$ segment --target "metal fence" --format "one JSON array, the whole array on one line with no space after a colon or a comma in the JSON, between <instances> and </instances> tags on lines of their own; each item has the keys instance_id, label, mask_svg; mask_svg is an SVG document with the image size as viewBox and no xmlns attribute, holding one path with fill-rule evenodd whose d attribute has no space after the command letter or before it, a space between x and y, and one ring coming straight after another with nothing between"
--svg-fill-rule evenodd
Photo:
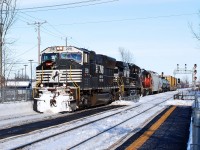
<instances>
[{"instance_id":1,"label":"metal fence","mask_svg":"<svg viewBox=\"0 0 200 150\"><path fill-rule=\"evenodd\" d=\"M195 102L192 115L192 144L190 145L190 149L193 150L200 150L200 92L198 91L197 93L196 91Z\"/></svg>"},{"instance_id":2,"label":"metal fence","mask_svg":"<svg viewBox=\"0 0 200 150\"><path fill-rule=\"evenodd\" d=\"M0 89L0 103L8 102L21 101L26 101L33 100L32 91L32 89L16 89L18 88L13 89L3 88L4 89Z\"/></svg>"}]
</instances>

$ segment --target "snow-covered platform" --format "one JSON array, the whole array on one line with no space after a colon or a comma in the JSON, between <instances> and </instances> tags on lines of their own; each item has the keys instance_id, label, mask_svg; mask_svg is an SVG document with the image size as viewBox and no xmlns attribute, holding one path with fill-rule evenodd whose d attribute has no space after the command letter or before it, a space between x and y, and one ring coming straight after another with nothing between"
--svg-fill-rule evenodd
<instances>
[{"instance_id":1,"label":"snow-covered platform","mask_svg":"<svg viewBox=\"0 0 200 150\"><path fill-rule=\"evenodd\" d=\"M117 148L118 150L123 149L127 149L125 148L129 147L128 150L131 146L136 149L138 148L142 150L145 149L155 149L153 150L162 149L170 150L173 149L187 149L187 145L189 136L189 131L191 114L192 110L191 107L180 107L180 106L175 108L175 109L165 121L159 126L157 130L152 130L153 127L155 127L161 117L166 113L168 109L165 110L157 116L150 122L141 130L140 131L129 138L121 145ZM135 141L145 142L139 147L137 147L137 143ZM150 137L149 134L153 132L153 133ZM144 141L144 140L146 136L146 141Z\"/></svg>"}]
</instances>

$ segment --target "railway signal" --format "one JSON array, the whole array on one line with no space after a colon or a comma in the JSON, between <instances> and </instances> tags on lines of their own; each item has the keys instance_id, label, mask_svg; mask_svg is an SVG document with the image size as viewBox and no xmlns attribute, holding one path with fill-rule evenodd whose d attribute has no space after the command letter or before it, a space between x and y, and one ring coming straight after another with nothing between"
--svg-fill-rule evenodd
<instances>
[{"instance_id":1,"label":"railway signal","mask_svg":"<svg viewBox=\"0 0 200 150\"><path fill-rule=\"evenodd\" d=\"M178 78L178 84L180 84L180 78Z\"/></svg>"},{"instance_id":2,"label":"railway signal","mask_svg":"<svg viewBox=\"0 0 200 150\"><path fill-rule=\"evenodd\" d=\"M194 88L196 85L197 76L196 78L197 71L197 64L194 64L194 67L192 69L188 69L187 66L187 65L186 63L184 68L180 68L178 63L177 66L177 67L174 71L174 76L177 74L191 74L192 76L192 81Z\"/></svg>"},{"instance_id":3,"label":"railway signal","mask_svg":"<svg viewBox=\"0 0 200 150\"><path fill-rule=\"evenodd\" d=\"M197 76L196 78L197 71L196 67L197 69L197 64L194 64L193 71L193 83L195 87L196 85Z\"/></svg>"}]
</instances>

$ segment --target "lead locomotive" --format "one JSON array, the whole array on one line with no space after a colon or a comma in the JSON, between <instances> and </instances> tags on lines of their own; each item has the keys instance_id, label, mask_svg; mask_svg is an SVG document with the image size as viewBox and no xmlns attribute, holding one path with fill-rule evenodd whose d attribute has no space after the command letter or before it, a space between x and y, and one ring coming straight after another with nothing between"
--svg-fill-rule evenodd
<instances>
[{"instance_id":1,"label":"lead locomotive","mask_svg":"<svg viewBox=\"0 0 200 150\"><path fill-rule=\"evenodd\" d=\"M64 46L56 46L54 47L50 47L41 52L41 63L36 69L36 87L35 87L37 95L35 98L37 105L37 111L42 112L51 111L55 112L68 111L73 111L77 109L82 108L106 104L110 103L123 97L130 97L141 92L141 84L139 75L140 71L139 67L133 64L128 64L123 62L117 61L113 58L103 55L97 54L93 51L88 50L83 48L79 48L71 46L66 47Z\"/></svg>"}]
</instances>

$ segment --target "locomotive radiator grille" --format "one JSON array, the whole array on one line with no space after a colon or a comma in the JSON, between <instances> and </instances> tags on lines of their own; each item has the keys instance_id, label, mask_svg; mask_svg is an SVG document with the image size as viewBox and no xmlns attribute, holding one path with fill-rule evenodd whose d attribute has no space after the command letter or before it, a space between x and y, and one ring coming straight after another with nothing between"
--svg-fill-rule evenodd
<instances>
[{"instance_id":1,"label":"locomotive radiator grille","mask_svg":"<svg viewBox=\"0 0 200 150\"><path fill-rule=\"evenodd\" d=\"M66 83L66 81L69 82L82 82L82 70L80 69L73 69L69 70L37 70L36 73L36 80L37 82L48 83Z\"/></svg>"}]
</instances>

